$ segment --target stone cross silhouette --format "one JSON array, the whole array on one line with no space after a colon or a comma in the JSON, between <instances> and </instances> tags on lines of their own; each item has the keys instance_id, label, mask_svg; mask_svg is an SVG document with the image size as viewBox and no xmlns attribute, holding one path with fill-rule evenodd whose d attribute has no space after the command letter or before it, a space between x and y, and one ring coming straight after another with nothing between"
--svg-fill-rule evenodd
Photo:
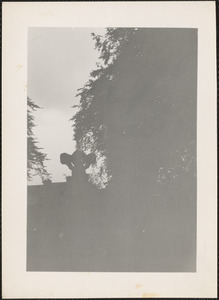
<instances>
[{"instance_id":1,"label":"stone cross silhouette","mask_svg":"<svg viewBox=\"0 0 219 300\"><path fill-rule=\"evenodd\" d=\"M79 174L77 175L85 173L85 170L91 166L89 165L91 165L96 163L96 155L93 153L86 155L83 151L77 150L71 155L70 155L66 153L62 153L60 156L60 160L61 164L64 164L68 166L68 168L72 171L72 175L73 177L73 172Z\"/></svg>"}]
</instances>

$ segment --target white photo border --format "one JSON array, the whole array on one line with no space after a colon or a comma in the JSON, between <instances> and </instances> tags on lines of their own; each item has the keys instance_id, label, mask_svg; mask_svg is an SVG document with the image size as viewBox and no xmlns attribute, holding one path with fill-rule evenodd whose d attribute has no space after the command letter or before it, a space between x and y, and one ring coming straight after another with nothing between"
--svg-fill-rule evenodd
<instances>
[{"instance_id":1,"label":"white photo border","mask_svg":"<svg viewBox=\"0 0 219 300\"><path fill-rule=\"evenodd\" d=\"M213 298L217 296L217 162L217 146L216 125L217 121L216 96L216 27L215 2L211 1L117 2L76 2L3 2L3 82L2 86L3 96L3 147L3 193L2 212L3 216L2 253L2 270L3 298L86 298L141 297L178 297L182 298L201 297ZM197 143L198 188L197 199L197 272L193 273L83 273L65 272L26 272L26 216L27 212L26 171L26 108L27 86L27 33L28 27L119 27L198 28L198 105L197 118L198 122Z\"/></svg>"}]
</instances>

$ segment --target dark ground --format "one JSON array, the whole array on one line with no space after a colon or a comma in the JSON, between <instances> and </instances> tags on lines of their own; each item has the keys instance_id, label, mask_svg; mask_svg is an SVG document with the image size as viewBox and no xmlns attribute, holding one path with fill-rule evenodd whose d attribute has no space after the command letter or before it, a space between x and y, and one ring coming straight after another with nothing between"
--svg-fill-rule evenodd
<instances>
[{"instance_id":1,"label":"dark ground","mask_svg":"<svg viewBox=\"0 0 219 300\"><path fill-rule=\"evenodd\" d=\"M196 268L196 219L195 190L191 199L191 188L171 186L165 192L165 187L154 194L154 186L148 186L148 193L140 199L136 198L136 192L134 188L125 195L120 195L110 190L99 190L91 184L82 184L78 181L67 183L53 183L48 186L28 186L27 242L27 271L34 271L124 272L194 272ZM186 194L188 189L190 195Z\"/></svg>"}]
</instances>

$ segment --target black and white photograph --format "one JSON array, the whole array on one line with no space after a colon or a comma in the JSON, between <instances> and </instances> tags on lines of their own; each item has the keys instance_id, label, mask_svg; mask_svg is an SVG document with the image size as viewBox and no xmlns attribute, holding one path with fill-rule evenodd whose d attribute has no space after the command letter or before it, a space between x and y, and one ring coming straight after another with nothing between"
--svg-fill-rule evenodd
<instances>
[{"instance_id":1,"label":"black and white photograph","mask_svg":"<svg viewBox=\"0 0 219 300\"><path fill-rule=\"evenodd\" d=\"M27 216L27 271L144 272L196 272L196 216L197 202L196 189L197 73L197 30L189 28L117 28L28 28L28 81L27 85L28 141L27 169L28 173Z\"/></svg>"},{"instance_id":2,"label":"black and white photograph","mask_svg":"<svg viewBox=\"0 0 219 300\"><path fill-rule=\"evenodd\" d=\"M30 298L192 298L214 298L217 294L217 138L216 30L215 1L117 2L5 2L3 6L3 106L3 165L2 239L3 299Z\"/></svg>"}]
</instances>

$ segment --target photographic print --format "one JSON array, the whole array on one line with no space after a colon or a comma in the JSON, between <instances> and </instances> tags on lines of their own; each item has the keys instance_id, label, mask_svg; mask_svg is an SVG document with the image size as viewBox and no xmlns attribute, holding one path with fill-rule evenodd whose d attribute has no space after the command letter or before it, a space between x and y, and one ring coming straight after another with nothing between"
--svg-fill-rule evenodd
<instances>
[{"instance_id":1,"label":"photographic print","mask_svg":"<svg viewBox=\"0 0 219 300\"><path fill-rule=\"evenodd\" d=\"M2 171L3 177L2 200L2 295L3 299L49 298L215 298L217 294L217 129L216 30L215 5L214 1L128 2L7 2L3 3L3 63L2 72L3 110Z\"/></svg>"},{"instance_id":2,"label":"photographic print","mask_svg":"<svg viewBox=\"0 0 219 300\"><path fill-rule=\"evenodd\" d=\"M27 271L141 272L196 272L196 225L197 203L196 183L197 81L197 29L187 28L107 28L28 28L28 147L27 250Z\"/></svg>"}]
</instances>

